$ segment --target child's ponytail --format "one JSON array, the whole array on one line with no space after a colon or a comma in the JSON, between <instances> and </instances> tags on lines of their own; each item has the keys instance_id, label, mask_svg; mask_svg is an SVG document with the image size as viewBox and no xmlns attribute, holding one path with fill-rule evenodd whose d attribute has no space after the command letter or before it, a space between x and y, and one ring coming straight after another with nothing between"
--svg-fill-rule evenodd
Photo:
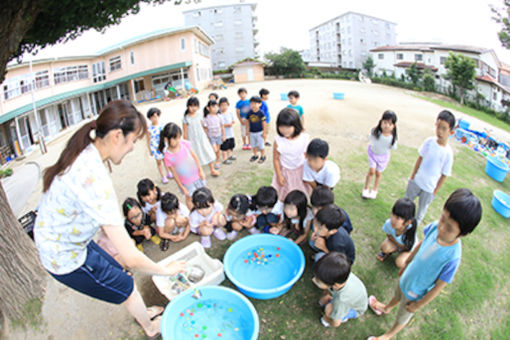
<instances>
[{"instance_id":1,"label":"child's ponytail","mask_svg":"<svg viewBox=\"0 0 510 340\"><path fill-rule=\"evenodd\" d=\"M412 220L411 227L407 229L406 230L402 237L402 240L406 249L406 250L410 251L413 247L416 239L415 237L418 223L417 222L416 218L412 218Z\"/></svg>"},{"instance_id":2,"label":"child's ponytail","mask_svg":"<svg viewBox=\"0 0 510 340\"><path fill-rule=\"evenodd\" d=\"M415 211L416 207L414 202L408 198L402 198L396 201L392 209L392 213L396 216L401 218L405 221L412 220L411 224L412 226L405 231L402 237L403 243L407 250L411 250L414 245L417 226L417 221L415 217Z\"/></svg>"},{"instance_id":3,"label":"child's ponytail","mask_svg":"<svg viewBox=\"0 0 510 340\"><path fill-rule=\"evenodd\" d=\"M180 127L176 124L174 123L167 123L161 131L160 135L160 139L158 147L158 150L162 153L164 153L165 149L167 146L165 141L165 137L169 141L172 139L182 136L182 131Z\"/></svg>"}]
</instances>

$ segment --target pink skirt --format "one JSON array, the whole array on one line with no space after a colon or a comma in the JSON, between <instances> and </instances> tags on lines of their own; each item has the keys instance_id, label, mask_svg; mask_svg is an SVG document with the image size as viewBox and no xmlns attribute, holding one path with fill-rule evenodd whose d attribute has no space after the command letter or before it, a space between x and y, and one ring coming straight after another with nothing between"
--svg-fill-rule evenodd
<instances>
[{"instance_id":1,"label":"pink skirt","mask_svg":"<svg viewBox=\"0 0 510 340\"><path fill-rule=\"evenodd\" d=\"M306 194L307 198L311 189L308 185L303 182L303 173L304 165L303 165L295 169L288 169L282 166L281 169L282 175L285 180L285 185L281 186L278 182L276 174L273 175L272 183L271 185L277 190L278 194L278 199L283 202L285 199L288 193L294 190L299 190Z\"/></svg>"}]
</instances>

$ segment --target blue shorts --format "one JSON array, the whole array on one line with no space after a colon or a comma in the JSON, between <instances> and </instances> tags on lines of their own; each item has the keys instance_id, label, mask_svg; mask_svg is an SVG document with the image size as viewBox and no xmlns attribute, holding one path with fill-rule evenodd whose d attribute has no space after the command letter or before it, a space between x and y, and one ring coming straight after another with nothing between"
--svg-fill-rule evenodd
<instances>
[{"instance_id":1,"label":"blue shorts","mask_svg":"<svg viewBox=\"0 0 510 340\"><path fill-rule=\"evenodd\" d=\"M73 289L91 297L104 301L117 304L123 303L131 294L134 288L134 282L132 277L126 273L120 264L116 261L92 240L87 247L87 256L84 264L74 271L68 274L58 275L50 273L56 280Z\"/></svg>"}]
</instances>

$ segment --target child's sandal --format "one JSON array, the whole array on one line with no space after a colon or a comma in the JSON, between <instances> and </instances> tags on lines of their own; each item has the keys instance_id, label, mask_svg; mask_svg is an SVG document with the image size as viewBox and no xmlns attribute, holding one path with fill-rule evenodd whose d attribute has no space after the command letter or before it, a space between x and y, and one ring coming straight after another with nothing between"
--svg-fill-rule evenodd
<instances>
[{"instance_id":1,"label":"child's sandal","mask_svg":"<svg viewBox=\"0 0 510 340\"><path fill-rule=\"evenodd\" d=\"M368 300L368 304L371 310L378 316L382 315L383 313L384 312L380 310L375 307L376 303L378 302L375 296L371 295Z\"/></svg>"},{"instance_id":2,"label":"child's sandal","mask_svg":"<svg viewBox=\"0 0 510 340\"><path fill-rule=\"evenodd\" d=\"M389 255L389 254L383 252L379 252L377 255L377 259L381 262L385 261L386 259Z\"/></svg>"}]
</instances>

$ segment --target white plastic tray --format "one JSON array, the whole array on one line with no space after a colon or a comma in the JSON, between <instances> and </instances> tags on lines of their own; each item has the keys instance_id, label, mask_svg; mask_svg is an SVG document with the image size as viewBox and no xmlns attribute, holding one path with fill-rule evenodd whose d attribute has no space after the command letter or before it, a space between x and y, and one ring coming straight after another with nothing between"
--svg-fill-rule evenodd
<instances>
[{"instance_id":1,"label":"white plastic tray","mask_svg":"<svg viewBox=\"0 0 510 340\"><path fill-rule=\"evenodd\" d=\"M205 285L218 285L225 280L222 261L214 259L207 255L202 245L198 242L194 242L157 263L165 265L172 261L186 261L189 266L197 266L206 272L204 276L199 282L194 283L190 283L188 288L177 282L177 285L183 290L179 291L171 287L176 287L177 276L169 277L167 276L153 275L152 279L155 285L162 294L169 300L171 300L180 293L192 288Z\"/></svg>"}]
</instances>

